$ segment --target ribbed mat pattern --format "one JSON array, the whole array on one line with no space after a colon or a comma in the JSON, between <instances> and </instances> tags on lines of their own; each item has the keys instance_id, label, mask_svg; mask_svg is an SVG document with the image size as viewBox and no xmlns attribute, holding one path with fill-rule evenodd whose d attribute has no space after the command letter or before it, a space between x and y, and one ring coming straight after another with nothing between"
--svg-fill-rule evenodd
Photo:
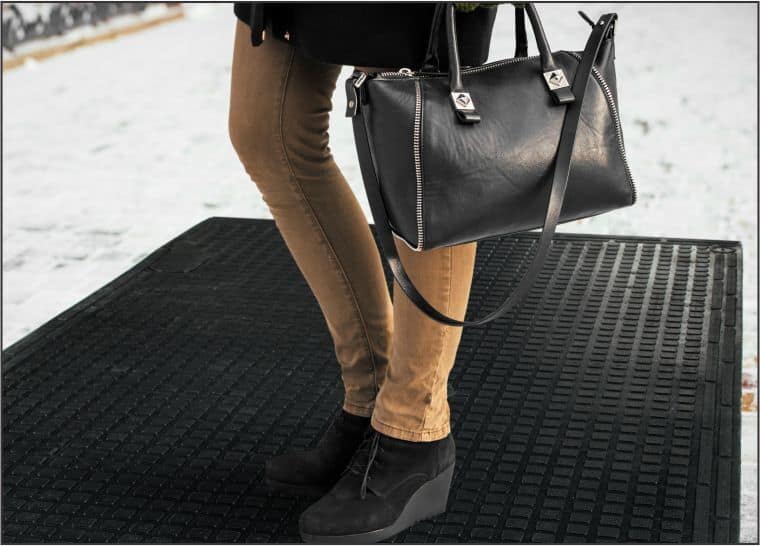
<instances>
[{"instance_id":1,"label":"ribbed mat pattern","mask_svg":"<svg viewBox=\"0 0 760 546\"><path fill-rule=\"evenodd\" d=\"M7 542L298 542L297 517L309 501L266 494L261 482L264 461L274 454L311 444L321 435L342 398L338 369L324 319L271 221L211 217L156 251L137 266L11 347L3 353L2 539ZM395 542L728 542L738 540L741 328L741 247L734 242L571 235L557 235L545 268L518 310L485 328L466 328L448 389L458 453L448 512L397 537ZM533 233L480 242L470 312L494 307L514 285L537 240Z\"/></svg>"}]
</instances>

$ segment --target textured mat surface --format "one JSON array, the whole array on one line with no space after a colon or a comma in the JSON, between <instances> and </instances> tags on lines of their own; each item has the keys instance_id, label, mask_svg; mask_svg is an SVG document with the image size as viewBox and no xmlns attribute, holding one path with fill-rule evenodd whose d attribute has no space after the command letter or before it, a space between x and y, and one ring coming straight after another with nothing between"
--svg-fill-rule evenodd
<instances>
[{"instance_id":1,"label":"textured mat surface","mask_svg":"<svg viewBox=\"0 0 760 546\"><path fill-rule=\"evenodd\" d=\"M321 314L271 221L213 218L199 224L102 289L3 352L2 539L8 542L215 542L262 541L298 542L297 517L308 501L267 495L261 484L263 462L273 454L312 443L320 436L341 398L338 369ZM458 455L448 514L417 524L396 542L469 542L553 541L586 542L725 542L738 540L739 503L741 248L731 242L558 235L543 273L519 309L488 327L466 329L450 381L450 398ZM523 234L480 243L470 311L493 306L512 286L537 238Z\"/></svg>"}]
</instances>

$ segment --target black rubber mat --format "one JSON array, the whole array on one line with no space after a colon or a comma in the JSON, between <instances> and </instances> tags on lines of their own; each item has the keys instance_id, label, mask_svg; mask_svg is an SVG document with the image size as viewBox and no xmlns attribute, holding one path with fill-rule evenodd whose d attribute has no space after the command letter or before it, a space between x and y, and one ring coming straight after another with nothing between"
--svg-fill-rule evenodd
<instances>
[{"instance_id":1,"label":"black rubber mat","mask_svg":"<svg viewBox=\"0 0 760 546\"><path fill-rule=\"evenodd\" d=\"M297 517L309 501L268 495L261 485L263 463L271 455L315 442L341 401L339 373L323 318L271 221L212 218L192 228L119 278L3 352L2 539L8 542L298 542ZM740 436L741 247L733 242L560 235L531 294L514 313L484 328L466 328L449 385L458 454L448 512L395 538L396 542L732 542L738 540ZM510 289L537 239L531 233L480 243L470 308L472 312L494 305Z\"/></svg>"}]
</instances>

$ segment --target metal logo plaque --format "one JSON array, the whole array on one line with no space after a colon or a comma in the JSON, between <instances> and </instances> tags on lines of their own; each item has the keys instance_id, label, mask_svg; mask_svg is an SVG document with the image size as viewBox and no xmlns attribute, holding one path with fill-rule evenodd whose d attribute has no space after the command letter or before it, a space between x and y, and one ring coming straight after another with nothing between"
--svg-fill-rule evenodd
<instances>
[{"instance_id":1,"label":"metal logo plaque","mask_svg":"<svg viewBox=\"0 0 760 546\"><path fill-rule=\"evenodd\" d=\"M550 90L560 89L569 86L569 84L562 69L555 70L549 71L543 74L546 81L548 85Z\"/></svg>"}]
</instances>

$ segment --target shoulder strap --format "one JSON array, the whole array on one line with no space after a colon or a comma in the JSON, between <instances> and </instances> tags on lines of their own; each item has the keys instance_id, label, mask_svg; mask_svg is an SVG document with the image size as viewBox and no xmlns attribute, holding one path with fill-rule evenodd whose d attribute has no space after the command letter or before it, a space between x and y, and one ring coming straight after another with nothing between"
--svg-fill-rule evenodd
<instances>
[{"instance_id":1,"label":"shoulder strap","mask_svg":"<svg viewBox=\"0 0 760 546\"><path fill-rule=\"evenodd\" d=\"M418 291L406 273L395 246L394 237L386 214L377 173L376 163L364 112L358 107L352 119L362 175L366 183L367 194L380 243L395 280L405 294L419 309L438 322L452 326L471 326L482 325L506 314L530 291L534 278L541 270L550 246L560 215L569 176L572 155L587 84L590 79L593 66L603 41L608 35L618 15L614 14L604 14L595 25L585 47L582 59L576 72L572 87L575 101L565 106L566 110L553 169L551 188L547 209L536 253L528 269L514 290L497 309L477 319L460 321L447 316L435 309ZM360 93L367 92L360 88Z\"/></svg>"},{"instance_id":2,"label":"shoulder strap","mask_svg":"<svg viewBox=\"0 0 760 546\"><path fill-rule=\"evenodd\" d=\"M437 2L435 6L428 38L425 57L423 62L422 69L426 71L434 71L439 69L440 63L438 58L439 36L446 5L446 2ZM528 42L525 18L525 5L520 3L515 3L515 31L516 47L514 57L527 57L528 53Z\"/></svg>"}]
</instances>

